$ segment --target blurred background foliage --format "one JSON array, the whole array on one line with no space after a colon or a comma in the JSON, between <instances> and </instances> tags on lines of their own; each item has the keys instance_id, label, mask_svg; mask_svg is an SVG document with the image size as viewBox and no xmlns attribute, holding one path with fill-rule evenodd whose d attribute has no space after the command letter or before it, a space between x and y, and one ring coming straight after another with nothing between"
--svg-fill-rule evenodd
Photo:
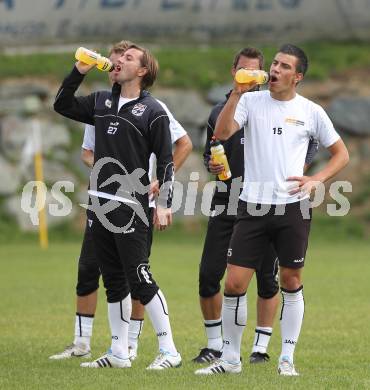
<instances>
[{"instance_id":1,"label":"blurred background foliage","mask_svg":"<svg viewBox=\"0 0 370 390\"><path fill-rule=\"evenodd\" d=\"M241 46L237 45L210 46L206 45L192 46L181 45L165 46L154 44L148 46L154 52L160 64L160 72L156 87L173 88L179 90L195 90L206 99L207 92L213 87L228 84L231 80L230 71L232 59ZM351 83L352 74L366 74L370 66L370 44L356 41L336 42L315 41L302 44L308 55L310 62L306 81L330 82L331 78L341 79L343 85ZM70 70L74 60L74 52L20 54L13 50L11 55L0 51L0 82L15 80L46 79L56 87ZM361 174L360 184L350 197L351 205L358 211L352 212L344 218L328 217L323 209L315 211L312 235L319 239L323 237L330 239L367 238L370 234L370 211L368 206L370 197L370 173ZM1 210L4 200L0 195L0 243L20 240L35 240L35 233L21 231L14 220ZM80 220L79 223L66 222L50 229L51 240L80 240L83 224ZM169 234L180 236L183 232L198 235L206 230L206 218L204 217L195 224L186 220L177 222ZM64 151L79 150L82 138L81 129L71 121L63 121L70 127L70 146ZM101 83L107 85L107 74L96 71L87 76L86 83L92 85ZM274 45L259 45L266 57L265 69L269 68L273 55L278 48ZM73 161L67 160L64 166L82 182L86 182L86 176L75 166ZM106 56L110 48L105 45L97 45L93 48ZM356 167L349 172L353 180L358 172ZM364 163L370 168L368 155ZM369 84L369 79L363 79L363 85ZM199 147L196 153L200 156L202 151ZM356 141L361 145L362 141Z\"/></svg>"},{"instance_id":2,"label":"blurred background foliage","mask_svg":"<svg viewBox=\"0 0 370 390\"><path fill-rule=\"evenodd\" d=\"M234 45L228 46L210 46L204 45L196 47L192 46L161 46L155 45L151 47L160 64L160 71L158 84L162 86L181 88L189 88L204 91L213 86L230 81L231 60L241 46ZM339 73L350 69L370 67L370 44L361 42L325 42L320 41L307 43L300 45L305 49L310 60L310 66L307 79L323 80L331 75ZM74 53L62 53L23 54L5 55L0 53L0 79L15 77L15 78L30 76L45 77L45 76L59 80L70 70ZM259 45L258 47L263 51L266 59L265 67L267 70L278 47L269 45ZM101 72L92 72L88 75L87 82L106 81L106 75ZM94 48L103 54L107 55L108 49L102 46ZM248 47L248 42L244 45Z\"/></svg>"}]
</instances>

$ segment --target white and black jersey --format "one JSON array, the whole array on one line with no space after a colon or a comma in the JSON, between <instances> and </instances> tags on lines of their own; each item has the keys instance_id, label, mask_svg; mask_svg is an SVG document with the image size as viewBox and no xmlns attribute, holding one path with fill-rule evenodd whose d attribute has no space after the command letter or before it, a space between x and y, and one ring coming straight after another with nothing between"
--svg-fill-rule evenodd
<instances>
[{"instance_id":1,"label":"white and black jersey","mask_svg":"<svg viewBox=\"0 0 370 390\"><path fill-rule=\"evenodd\" d=\"M146 172L139 178L140 182L139 186L148 186L149 157L153 152L157 158L157 175L160 185L164 183L172 183L173 175L172 144L168 116L162 106L146 91L142 91L139 97L128 102L119 108L121 86L115 83L111 91L98 91L87 96L75 97L75 93L84 78L75 67L72 71L64 80L55 100L54 109L62 115L74 120L95 126L95 143L94 158L95 162L105 157L111 158L119 162L124 168L124 173L117 163L111 162L104 165L101 170L98 177L97 188L107 194L117 195L117 191L122 191L122 184L112 179L126 173L130 174L139 167ZM148 203L148 194L139 192L134 194L146 210ZM164 207L170 207L172 192L167 190L166 199L159 199ZM104 182L109 183L101 187Z\"/></svg>"},{"instance_id":2,"label":"white and black jersey","mask_svg":"<svg viewBox=\"0 0 370 390\"><path fill-rule=\"evenodd\" d=\"M225 199L229 199L230 193L231 183L233 179L240 177L244 180L244 142L245 138L244 129L243 127L235 133L228 139L225 141L220 141L223 145L229 164L232 177L224 182L227 186L227 192L219 191L217 185L215 190L214 197L218 199L222 198ZM210 147L210 143L213 136L216 123L218 117L230 96L231 92L229 92L226 96L225 100L214 106L208 119L207 128L207 136L203 156L204 164L208 171L209 169L209 161L211 157ZM309 141L308 148L305 160L305 164L311 164L318 150L319 142L314 136L310 136ZM215 180L220 181L217 176Z\"/></svg>"},{"instance_id":3,"label":"white and black jersey","mask_svg":"<svg viewBox=\"0 0 370 390\"><path fill-rule=\"evenodd\" d=\"M339 140L340 138L328 116L320 106L298 94L292 99L288 101L282 101L272 98L269 91L262 91L243 94L236 108L234 119L240 127L245 126L244 154L245 158L245 175L244 186L240 198L246 202L266 204L281 204L297 202L300 200L300 194L289 195L293 183L286 180L289 176L303 176L305 160L307 155L309 142L311 138L318 140L325 148L329 147Z\"/></svg>"},{"instance_id":4,"label":"white and black jersey","mask_svg":"<svg viewBox=\"0 0 370 390\"><path fill-rule=\"evenodd\" d=\"M176 143L178 139L184 137L187 133L183 127L174 117L168 108L165 103L158 99L156 99L163 108L167 114L169 118L169 125L171 136L171 140L172 144ZM94 152L95 148L95 127L89 124L85 124L84 136L83 139L82 148ZM149 168L148 175L150 182L153 177L153 168L156 164L156 157L154 153L152 153L149 160ZM149 207L156 207L154 196L149 201Z\"/></svg>"}]
</instances>

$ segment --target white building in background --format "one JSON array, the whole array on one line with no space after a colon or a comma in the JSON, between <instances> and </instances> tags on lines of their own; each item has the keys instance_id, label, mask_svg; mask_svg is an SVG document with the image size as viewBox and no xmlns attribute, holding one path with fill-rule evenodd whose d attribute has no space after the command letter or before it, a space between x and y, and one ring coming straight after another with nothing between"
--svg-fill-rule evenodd
<instances>
[{"instance_id":1,"label":"white building in background","mask_svg":"<svg viewBox=\"0 0 370 390\"><path fill-rule=\"evenodd\" d=\"M172 41L209 42L213 41L234 42L278 42L289 40L294 42L311 39L351 39L370 40L370 0L0 0L0 48L5 46L63 42L90 41L111 42L115 40L126 39L150 41Z\"/></svg>"}]
</instances>

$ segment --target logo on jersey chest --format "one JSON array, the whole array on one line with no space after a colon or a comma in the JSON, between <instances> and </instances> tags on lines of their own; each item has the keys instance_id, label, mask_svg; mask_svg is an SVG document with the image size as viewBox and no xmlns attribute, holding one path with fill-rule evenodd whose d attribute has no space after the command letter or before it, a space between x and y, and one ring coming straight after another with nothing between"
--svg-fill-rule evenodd
<instances>
[{"instance_id":1,"label":"logo on jersey chest","mask_svg":"<svg viewBox=\"0 0 370 390\"><path fill-rule=\"evenodd\" d=\"M111 108L112 104L111 100L107 99L105 101L105 106L109 108Z\"/></svg>"},{"instance_id":2,"label":"logo on jersey chest","mask_svg":"<svg viewBox=\"0 0 370 390\"><path fill-rule=\"evenodd\" d=\"M296 126L304 126L305 124L305 122L294 118L289 118L289 117L285 119L285 122Z\"/></svg>"},{"instance_id":3,"label":"logo on jersey chest","mask_svg":"<svg viewBox=\"0 0 370 390\"><path fill-rule=\"evenodd\" d=\"M140 103L136 103L132 110L132 114L134 114L136 116L142 116L147 107L147 106Z\"/></svg>"}]
</instances>

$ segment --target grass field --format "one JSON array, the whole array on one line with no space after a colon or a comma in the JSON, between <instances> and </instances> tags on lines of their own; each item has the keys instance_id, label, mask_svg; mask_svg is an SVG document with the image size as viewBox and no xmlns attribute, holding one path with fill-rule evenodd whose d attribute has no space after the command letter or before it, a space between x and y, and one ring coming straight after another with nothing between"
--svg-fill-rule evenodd
<instances>
[{"instance_id":1,"label":"grass field","mask_svg":"<svg viewBox=\"0 0 370 390\"><path fill-rule=\"evenodd\" d=\"M202 46L156 45L152 48L160 63L160 71L157 85L180 88L190 88L205 91L212 86L230 82L230 76L231 58L243 47L254 43L246 41L239 44ZM353 42L334 42L317 41L302 44L310 59L310 64L307 78L320 79L322 80L336 73L359 68L367 69L370 65L370 47L369 43ZM24 55L20 54L14 55L3 55L0 49L0 80L5 78L41 77L55 78L59 82L71 69L74 59L74 52L64 53L49 53ZM273 56L277 49L277 45L258 45L266 57L266 70L270 66ZM106 74L102 72L90 72L87 78L87 82L99 81L106 82ZM94 47L103 54L107 54L107 48Z\"/></svg>"},{"instance_id":2,"label":"grass field","mask_svg":"<svg viewBox=\"0 0 370 390\"><path fill-rule=\"evenodd\" d=\"M197 295L197 272L203 237L190 237L182 236L178 243L162 234L156 236L152 259L152 271L166 295L169 304L175 341L183 357L183 368L163 372L148 372L144 369L156 356L156 340L149 321L145 323L139 347L139 356L130 370L98 370L80 369L78 360L60 361L49 361L48 356L60 350L72 341L74 322L74 288L79 242L53 244L48 251L42 252L33 244L5 244L0 247L1 270L0 297L0 389L231 389L248 388L271 389L361 389L370 388L370 330L369 284L370 266L370 244L360 240L332 242L313 239L309 249L305 271L305 295L306 309L304 325L296 353L296 365L302 376L295 378L282 378L276 374L276 362L280 349L280 332L277 320L269 351L272 358L269 364L252 368L247 362L250 351L255 323L255 285L251 287L249 295L249 318L243 341L242 354L245 361L242 374L237 376L197 377L192 373L196 367L190 361L205 341ZM92 344L93 356L97 357L106 350L110 342L103 289L101 288Z\"/></svg>"}]
</instances>

